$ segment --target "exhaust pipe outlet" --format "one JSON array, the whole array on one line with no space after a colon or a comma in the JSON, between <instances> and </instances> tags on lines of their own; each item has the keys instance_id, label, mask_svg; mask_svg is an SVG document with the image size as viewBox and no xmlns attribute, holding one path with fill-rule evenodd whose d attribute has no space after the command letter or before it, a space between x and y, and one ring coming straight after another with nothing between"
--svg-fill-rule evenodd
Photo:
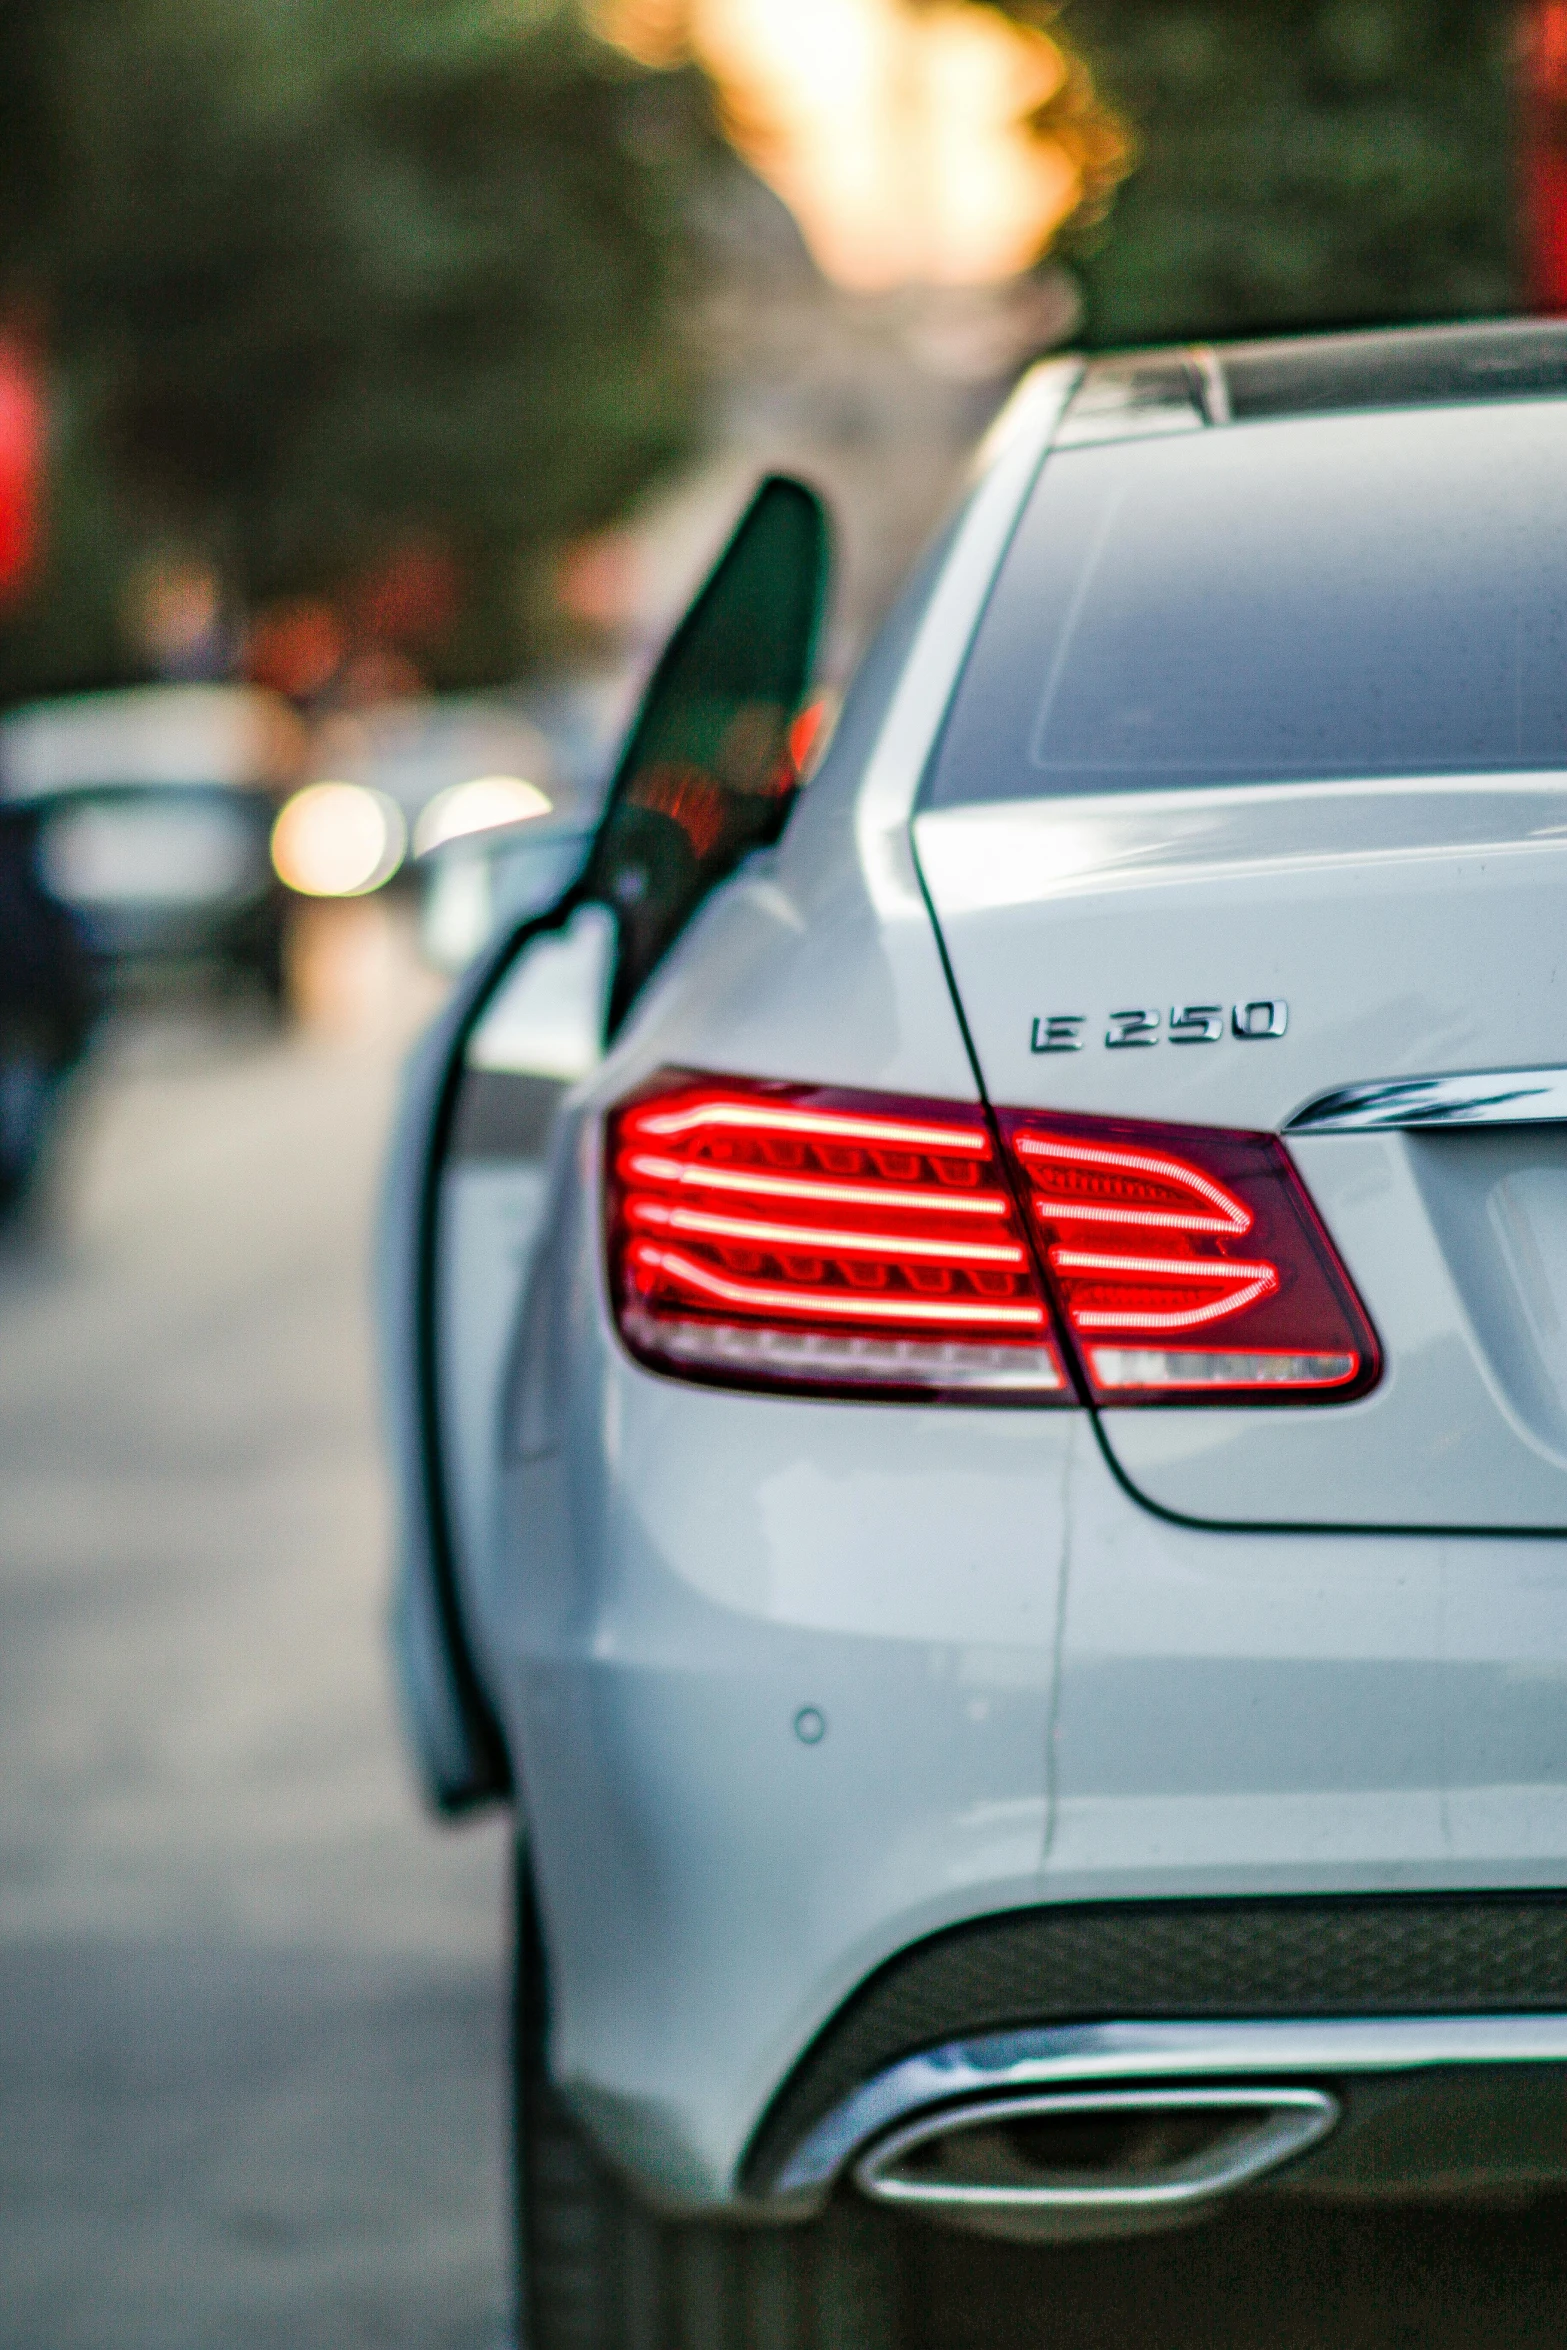
<instances>
[{"instance_id":1,"label":"exhaust pipe outlet","mask_svg":"<svg viewBox=\"0 0 1567 2350\"><path fill-rule=\"evenodd\" d=\"M1100 2089L987 2099L927 2113L874 2144L854 2168L855 2182L872 2200L977 2232L1033 2241L1137 2233L1203 2217L1215 2199L1265 2175L1323 2138L1340 2118L1338 2100L1320 2088L1257 2084L1231 2087Z\"/></svg>"}]
</instances>

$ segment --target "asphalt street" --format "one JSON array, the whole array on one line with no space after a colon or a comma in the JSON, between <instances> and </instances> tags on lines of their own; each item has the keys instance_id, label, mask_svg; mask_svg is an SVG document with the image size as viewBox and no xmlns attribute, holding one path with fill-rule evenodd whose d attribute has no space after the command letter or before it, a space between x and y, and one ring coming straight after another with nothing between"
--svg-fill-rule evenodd
<instances>
[{"instance_id":1,"label":"asphalt street","mask_svg":"<svg viewBox=\"0 0 1567 2350\"><path fill-rule=\"evenodd\" d=\"M432 999L393 921L372 905L321 931L305 976L308 1018L286 1039L232 1018L166 1017L118 1032L80 1102L52 1228L0 1257L0 2350L498 2350L505 2311L504 1822L442 1832L423 1818L397 1735L383 1651L388 1529L371 1388L366 1272L375 1179L401 1051ZM1567 2212L1562 2204L1333 2212L1278 2197L1172 2236L1047 2253L883 2224L877 2238L917 2350L1471 2350L1559 2350L1567 2331Z\"/></svg>"},{"instance_id":2,"label":"asphalt street","mask_svg":"<svg viewBox=\"0 0 1567 2350\"><path fill-rule=\"evenodd\" d=\"M116 1035L79 1104L52 1228L0 1266L0 2341L27 2350L175 2350L411 2344L491 2350L504 2303L502 2025L505 1836L498 1822L445 1833L423 1819L399 1743L383 1656L389 1516L376 1449L365 1274L374 1186L401 1048L429 998L377 907L318 955L311 1020L286 1041L236 1020L163 1018Z\"/></svg>"}]
</instances>

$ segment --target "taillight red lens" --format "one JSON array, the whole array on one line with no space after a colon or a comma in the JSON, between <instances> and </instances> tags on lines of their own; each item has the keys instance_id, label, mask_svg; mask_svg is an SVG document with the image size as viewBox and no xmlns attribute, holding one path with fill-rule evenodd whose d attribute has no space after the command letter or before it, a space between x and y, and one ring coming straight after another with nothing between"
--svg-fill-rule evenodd
<instances>
[{"instance_id":1,"label":"taillight red lens","mask_svg":"<svg viewBox=\"0 0 1567 2350\"><path fill-rule=\"evenodd\" d=\"M1364 1392L1378 1376L1379 1357L1371 1326L1282 1144L1272 1136L1104 1119L1011 1112L1000 1119L1009 1148L1028 1181L1038 1239L1093 1397L1102 1403L1341 1400Z\"/></svg>"},{"instance_id":2,"label":"taillight red lens","mask_svg":"<svg viewBox=\"0 0 1567 2350\"><path fill-rule=\"evenodd\" d=\"M1373 1330L1283 1144L1272 1136L1045 1113L1002 1112L1001 1129L1021 1185L998 1167L984 1114L966 1105L666 1072L610 1116L606 1145L610 1283L617 1323L630 1351L653 1366L715 1383L821 1393L1071 1403L1040 1270L1043 1266L1090 1396L1102 1404L1340 1401L1366 1392L1381 1369ZM1026 1197L1034 1228L1026 1231L1016 1199Z\"/></svg>"},{"instance_id":3,"label":"taillight red lens","mask_svg":"<svg viewBox=\"0 0 1567 2350\"><path fill-rule=\"evenodd\" d=\"M845 1393L1070 1403L1031 1249L981 1112L969 1106L667 1073L610 1117L607 1139L610 1281L618 1327L631 1351L656 1367L728 1384Z\"/></svg>"}]
</instances>

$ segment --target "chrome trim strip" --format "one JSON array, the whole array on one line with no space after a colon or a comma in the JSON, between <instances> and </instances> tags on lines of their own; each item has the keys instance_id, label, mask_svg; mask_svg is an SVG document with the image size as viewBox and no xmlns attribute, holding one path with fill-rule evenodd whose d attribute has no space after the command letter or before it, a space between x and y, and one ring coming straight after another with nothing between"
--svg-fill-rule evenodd
<instances>
[{"instance_id":1,"label":"chrome trim strip","mask_svg":"<svg viewBox=\"0 0 1567 2350\"><path fill-rule=\"evenodd\" d=\"M1314 1098L1289 1118L1284 1133L1335 1133L1438 1129L1452 1126L1529 1124L1567 1121L1567 1068L1527 1068L1484 1071L1371 1082L1347 1087Z\"/></svg>"},{"instance_id":2,"label":"chrome trim strip","mask_svg":"<svg viewBox=\"0 0 1567 2350\"><path fill-rule=\"evenodd\" d=\"M767 2200L820 2192L871 2138L938 2102L1111 2081L1121 2083L1214 2075L1374 2073L1437 2066L1567 2062L1567 2013L1532 2016L1508 2015L1207 2023L1101 2023L1005 2033L941 2046L904 2059L853 2091L807 2135L784 2168Z\"/></svg>"},{"instance_id":3,"label":"chrome trim strip","mask_svg":"<svg viewBox=\"0 0 1567 2350\"><path fill-rule=\"evenodd\" d=\"M926 2116L874 2145L855 2167L855 2183L873 2199L904 2207L1076 2212L1159 2210L1203 2202L1273 2170L1329 2133L1341 2117L1338 2099L1316 2088L1226 2088L1125 2091L992 2099ZM937 2137L998 2120L1175 2109L1219 2114L1252 2113L1256 2126L1171 2165L1164 2175L1080 2185L1062 2183L998 2186L895 2178L888 2171L906 2154Z\"/></svg>"}]
</instances>

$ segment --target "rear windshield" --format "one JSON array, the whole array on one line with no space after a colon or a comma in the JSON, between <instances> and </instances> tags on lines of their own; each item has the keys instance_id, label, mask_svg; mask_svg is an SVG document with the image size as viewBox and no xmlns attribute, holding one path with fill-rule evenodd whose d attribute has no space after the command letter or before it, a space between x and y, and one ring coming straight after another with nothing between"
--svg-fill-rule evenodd
<instances>
[{"instance_id":1,"label":"rear windshield","mask_svg":"<svg viewBox=\"0 0 1567 2350\"><path fill-rule=\"evenodd\" d=\"M924 806L1181 787L1567 767L1567 403L1372 414L1250 425L1057 454L1048 461L1001 572L924 792Z\"/></svg>"}]
</instances>

